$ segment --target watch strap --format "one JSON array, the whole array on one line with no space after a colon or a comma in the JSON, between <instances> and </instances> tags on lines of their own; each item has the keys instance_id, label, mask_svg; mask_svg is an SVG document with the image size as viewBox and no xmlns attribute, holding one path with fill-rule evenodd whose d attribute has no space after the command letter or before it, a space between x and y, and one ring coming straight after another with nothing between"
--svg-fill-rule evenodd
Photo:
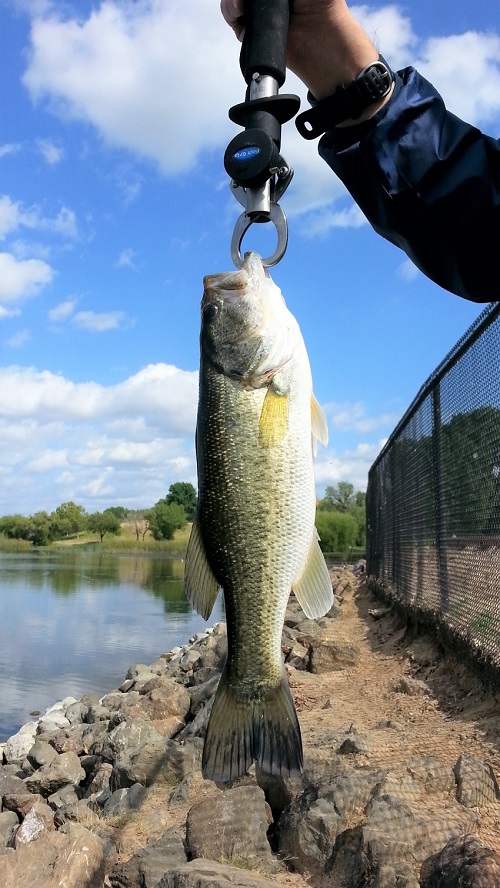
<instances>
[{"instance_id":1,"label":"watch strap","mask_svg":"<svg viewBox=\"0 0 500 888\"><path fill-rule=\"evenodd\" d=\"M309 92L308 99L314 104L311 108L298 115L295 120L298 131L306 139L311 140L321 135L327 130L349 119L357 120L366 108L388 95L394 81L394 75L383 58L379 57L377 61L371 63L364 68L353 82L347 85L343 84L338 87L332 95L317 102Z\"/></svg>"}]
</instances>

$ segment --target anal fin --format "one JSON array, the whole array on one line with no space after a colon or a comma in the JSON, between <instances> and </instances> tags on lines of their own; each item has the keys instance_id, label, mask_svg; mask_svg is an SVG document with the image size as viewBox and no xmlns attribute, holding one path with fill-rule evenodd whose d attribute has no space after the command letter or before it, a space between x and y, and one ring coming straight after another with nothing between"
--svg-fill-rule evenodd
<instances>
[{"instance_id":1,"label":"anal fin","mask_svg":"<svg viewBox=\"0 0 500 888\"><path fill-rule=\"evenodd\" d=\"M210 567L201 535L198 516L195 516L186 553L184 575L184 591L187 598L193 607L205 620L209 618L216 600L220 586Z\"/></svg>"},{"instance_id":2,"label":"anal fin","mask_svg":"<svg viewBox=\"0 0 500 888\"><path fill-rule=\"evenodd\" d=\"M315 527L307 559L303 570L300 576L292 585L293 590L304 612L309 619L316 619L326 614L333 605L334 596L329 572L322 552L319 545L319 537Z\"/></svg>"}]
</instances>

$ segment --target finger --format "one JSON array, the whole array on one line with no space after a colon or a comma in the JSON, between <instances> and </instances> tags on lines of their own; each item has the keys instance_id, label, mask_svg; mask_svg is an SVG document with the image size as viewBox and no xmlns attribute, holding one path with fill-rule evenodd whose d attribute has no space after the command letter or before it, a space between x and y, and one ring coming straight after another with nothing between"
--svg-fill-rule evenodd
<instances>
[{"instance_id":1,"label":"finger","mask_svg":"<svg viewBox=\"0 0 500 888\"><path fill-rule=\"evenodd\" d=\"M238 23L238 19L243 16L244 8L244 0L221 0L220 9L225 20L234 30Z\"/></svg>"}]
</instances>

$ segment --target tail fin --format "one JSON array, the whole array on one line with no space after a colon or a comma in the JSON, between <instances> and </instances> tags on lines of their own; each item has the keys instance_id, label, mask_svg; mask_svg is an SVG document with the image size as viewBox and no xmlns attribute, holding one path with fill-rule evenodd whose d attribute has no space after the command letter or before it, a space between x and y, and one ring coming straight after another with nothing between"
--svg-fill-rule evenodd
<instances>
[{"instance_id":1,"label":"tail fin","mask_svg":"<svg viewBox=\"0 0 500 888\"><path fill-rule=\"evenodd\" d=\"M237 699L232 692L225 667L215 697L205 740L202 763L203 777L219 782L230 782L246 772L254 760L265 773L284 776L295 776L301 773L303 765L302 746L299 723L285 674L280 683L268 696L244 701Z\"/></svg>"}]
</instances>

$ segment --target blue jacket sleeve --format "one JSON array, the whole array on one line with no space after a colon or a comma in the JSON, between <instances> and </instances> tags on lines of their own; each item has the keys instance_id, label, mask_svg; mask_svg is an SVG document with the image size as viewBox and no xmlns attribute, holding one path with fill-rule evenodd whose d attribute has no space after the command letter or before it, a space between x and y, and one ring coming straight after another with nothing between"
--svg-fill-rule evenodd
<instances>
[{"instance_id":1,"label":"blue jacket sleeve","mask_svg":"<svg viewBox=\"0 0 500 888\"><path fill-rule=\"evenodd\" d=\"M376 231L401 248L424 273L442 287L468 300L480 303L500 300L500 143L447 111L441 98L434 88L411 67L396 74L395 92L387 104L371 121L349 128L332 128L321 138L319 153L344 183Z\"/></svg>"}]
</instances>

